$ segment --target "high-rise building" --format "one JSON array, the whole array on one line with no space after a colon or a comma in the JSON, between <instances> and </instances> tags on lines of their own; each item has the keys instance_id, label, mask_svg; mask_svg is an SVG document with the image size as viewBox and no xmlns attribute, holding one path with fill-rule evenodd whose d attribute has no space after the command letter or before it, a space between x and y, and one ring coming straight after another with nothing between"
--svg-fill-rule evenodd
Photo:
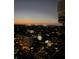
<instances>
[{"instance_id":1,"label":"high-rise building","mask_svg":"<svg viewBox=\"0 0 79 59\"><path fill-rule=\"evenodd\" d=\"M58 19L59 23L60 23L64 25L65 25L65 0L58 0L58 17L59 21Z\"/></svg>"}]
</instances>

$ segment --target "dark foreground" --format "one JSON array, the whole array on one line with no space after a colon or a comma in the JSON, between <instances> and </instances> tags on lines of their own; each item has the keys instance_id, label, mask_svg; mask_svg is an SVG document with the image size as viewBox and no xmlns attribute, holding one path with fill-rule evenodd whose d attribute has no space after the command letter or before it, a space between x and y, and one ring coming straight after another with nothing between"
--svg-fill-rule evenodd
<instances>
[{"instance_id":1,"label":"dark foreground","mask_svg":"<svg viewBox=\"0 0 79 59\"><path fill-rule=\"evenodd\" d=\"M48 26L44 25L45 26L41 25L14 25L14 59L65 59L65 31L64 26L51 26L53 25Z\"/></svg>"}]
</instances>

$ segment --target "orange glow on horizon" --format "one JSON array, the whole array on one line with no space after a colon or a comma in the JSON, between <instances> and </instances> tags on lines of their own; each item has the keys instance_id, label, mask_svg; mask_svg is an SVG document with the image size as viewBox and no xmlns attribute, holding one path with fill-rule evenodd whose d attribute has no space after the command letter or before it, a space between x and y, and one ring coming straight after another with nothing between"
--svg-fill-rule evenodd
<instances>
[{"instance_id":1,"label":"orange glow on horizon","mask_svg":"<svg viewBox=\"0 0 79 59\"><path fill-rule=\"evenodd\" d=\"M22 21L18 21L14 23L17 24L32 24L32 22L28 22Z\"/></svg>"},{"instance_id":2,"label":"orange glow on horizon","mask_svg":"<svg viewBox=\"0 0 79 59\"><path fill-rule=\"evenodd\" d=\"M17 24L48 24L48 22L37 22L25 21L18 21L14 23Z\"/></svg>"},{"instance_id":3,"label":"orange glow on horizon","mask_svg":"<svg viewBox=\"0 0 79 59\"><path fill-rule=\"evenodd\" d=\"M52 19L49 19L49 20L37 20L35 21L35 20L33 21L33 20L21 20L21 19L16 21L16 19L14 19L14 24L38 24L38 25L47 24L47 25L51 25L52 24L52 25L58 24L58 20L52 20ZM52 21L51 20L52 20Z\"/></svg>"}]
</instances>

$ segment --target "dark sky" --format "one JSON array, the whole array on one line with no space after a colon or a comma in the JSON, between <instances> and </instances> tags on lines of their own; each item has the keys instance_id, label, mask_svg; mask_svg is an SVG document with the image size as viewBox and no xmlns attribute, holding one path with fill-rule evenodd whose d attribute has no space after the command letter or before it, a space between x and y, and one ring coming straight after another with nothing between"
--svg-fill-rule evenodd
<instances>
[{"instance_id":1,"label":"dark sky","mask_svg":"<svg viewBox=\"0 0 79 59\"><path fill-rule=\"evenodd\" d=\"M55 23L56 21L56 24L58 19L57 10L57 0L15 0L14 4L15 6L14 5L15 18L15 22L20 21L27 21L25 22L30 21L35 22L39 23L37 22L41 23L42 20L43 24L45 22L51 23Z\"/></svg>"}]
</instances>

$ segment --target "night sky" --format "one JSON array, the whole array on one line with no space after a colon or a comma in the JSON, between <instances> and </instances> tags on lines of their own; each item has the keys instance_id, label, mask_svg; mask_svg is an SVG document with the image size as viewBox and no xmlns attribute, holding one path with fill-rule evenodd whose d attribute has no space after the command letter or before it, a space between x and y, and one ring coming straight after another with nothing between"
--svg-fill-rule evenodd
<instances>
[{"instance_id":1,"label":"night sky","mask_svg":"<svg viewBox=\"0 0 79 59\"><path fill-rule=\"evenodd\" d=\"M15 0L14 3L14 12L15 24L58 24L58 20L57 7L57 0Z\"/></svg>"}]
</instances>

